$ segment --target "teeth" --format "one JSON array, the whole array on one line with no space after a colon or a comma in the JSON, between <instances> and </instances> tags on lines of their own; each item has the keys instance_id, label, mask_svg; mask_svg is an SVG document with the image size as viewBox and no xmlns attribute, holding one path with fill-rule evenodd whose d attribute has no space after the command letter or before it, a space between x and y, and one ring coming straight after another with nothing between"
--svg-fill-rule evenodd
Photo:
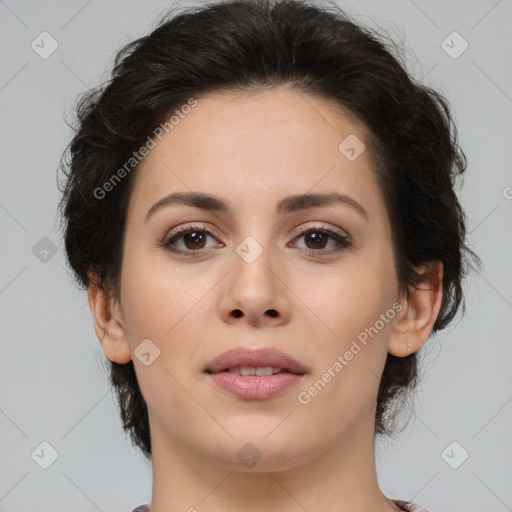
<instances>
[{"instance_id":1,"label":"teeth","mask_svg":"<svg viewBox=\"0 0 512 512\"><path fill-rule=\"evenodd\" d=\"M229 368L228 372L236 375L247 376L269 376L278 373L282 372L282 369L268 366L269 367L243 367Z\"/></svg>"},{"instance_id":2,"label":"teeth","mask_svg":"<svg viewBox=\"0 0 512 512\"><path fill-rule=\"evenodd\" d=\"M255 372L257 376L265 376L270 375L281 372L282 368L266 367L257 367Z\"/></svg>"}]
</instances>

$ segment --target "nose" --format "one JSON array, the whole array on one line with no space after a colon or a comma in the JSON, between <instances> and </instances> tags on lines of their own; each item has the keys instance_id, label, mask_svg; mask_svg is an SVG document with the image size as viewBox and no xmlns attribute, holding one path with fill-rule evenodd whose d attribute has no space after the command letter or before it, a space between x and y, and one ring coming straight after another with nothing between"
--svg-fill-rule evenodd
<instances>
[{"instance_id":1,"label":"nose","mask_svg":"<svg viewBox=\"0 0 512 512\"><path fill-rule=\"evenodd\" d=\"M224 283L218 305L218 312L224 322L231 324L242 323L244 322L251 326L276 325L283 325L290 321L291 306L284 266L277 264L277 257L271 257L269 248L264 248L262 253L254 260L246 259L235 251L231 260L232 268Z\"/></svg>"}]
</instances>

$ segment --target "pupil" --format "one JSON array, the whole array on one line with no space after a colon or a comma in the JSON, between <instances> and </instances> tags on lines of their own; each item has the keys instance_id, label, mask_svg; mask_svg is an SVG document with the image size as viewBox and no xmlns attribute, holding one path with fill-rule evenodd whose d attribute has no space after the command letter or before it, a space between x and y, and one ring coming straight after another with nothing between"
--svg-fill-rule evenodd
<instances>
[{"instance_id":1,"label":"pupil","mask_svg":"<svg viewBox=\"0 0 512 512\"><path fill-rule=\"evenodd\" d=\"M197 237L200 239L202 236L204 240L204 236L200 233L196 232L192 232L191 234L185 235L187 239L192 240L192 245L195 245L197 249L198 245L199 246L196 242L198 241L196 237Z\"/></svg>"},{"instance_id":2,"label":"pupil","mask_svg":"<svg viewBox=\"0 0 512 512\"><path fill-rule=\"evenodd\" d=\"M309 235L309 239L312 240L313 244L316 245L320 244L323 248L324 243L323 245L321 244L323 235L323 233L313 233Z\"/></svg>"}]
</instances>

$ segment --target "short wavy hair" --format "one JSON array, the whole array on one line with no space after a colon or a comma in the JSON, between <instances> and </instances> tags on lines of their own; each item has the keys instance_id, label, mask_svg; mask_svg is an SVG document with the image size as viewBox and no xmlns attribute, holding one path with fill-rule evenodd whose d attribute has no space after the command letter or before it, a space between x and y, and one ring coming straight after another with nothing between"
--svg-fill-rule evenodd
<instances>
[{"instance_id":1,"label":"short wavy hair","mask_svg":"<svg viewBox=\"0 0 512 512\"><path fill-rule=\"evenodd\" d=\"M59 204L68 263L78 286L87 289L92 282L118 296L127 206L137 166L104 197L98 198L97 192L153 134L154 130L189 99L212 92L249 91L282 85L328 100L364 123L370 133L366 145L379 183L383 191L391 223L395 266L400 289L407 293L407 285L415 287L425 279L413 267L437 260L443 263L443 292L441 308L432 332L445 328L464 307L462 280L471 267L470 256L479 264L478 256L465 244L465 216L454 190L456 178L465 171L467 164L446 99L438 92L415 81L408 72L396 44L370 28L359 25L337 6L321 6L298 0L223 0L202 7L190 7L177 15L170 10L150 34L128 43L116 54L110 80L81 95L76 104L75 133L58 166L65 178L57 184L63 195ZM390 422L419 379L416 352L402 358L388 354L378 392L374 433L393 435ZM110 360L110 380L117 394L124 429L148 458L152 455L147 405L141 393L132 361L122 365Z\"/></svg>"}]
</instances>

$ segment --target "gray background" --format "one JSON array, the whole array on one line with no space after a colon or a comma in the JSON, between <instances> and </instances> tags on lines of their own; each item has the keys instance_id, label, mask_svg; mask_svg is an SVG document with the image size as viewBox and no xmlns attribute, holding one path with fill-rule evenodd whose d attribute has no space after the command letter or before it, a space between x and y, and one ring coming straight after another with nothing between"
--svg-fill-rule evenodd
<instances>
[{"instance_id":1,"label":"gray background","mask_svg":"<svg viewBox=\"0 0 512 512\"><path fill-rule=\"evenodd\" d=\"M151 467L123 435L115 403L101 362L105 360L93 327L85 292L74 290L67 271L55 212L59 197L55 177L59 159L72 134L64 122L78 94L105 78L113 57L122 44L151 30L158 15L172 4L165 1L34 1L0 0L0 36L3 49L0 82L2 164L0 198L0 223L2 238L0 277L1 339L0 376L1 404L0 511L127 512L151 499ZM410 71L445 94L451 103L470 166L460 196L468 214L469 240L484 261L483 271L467 282L467 315L426 344L424 377L416 398L416 413L402 437L377 444L378 475L382 489L389 497L410 499L434 512L512 511L512 436L512 385L510 332L512 325L511 221L512 217L512 144L512 0L450 1L402 0L353 2L341 0L337 3L369 26L378 25L406 43ZM449 57L440 43L455 30L470 44L459 58ZM49 32L60 46L45 60L30 47L43 30ZM59 454L47 470L40 467L31 455L46 440ZM463 448L470 455L456 470L449 466L460 463ZM43 253L51 244L55 245L56 253ZM455 440L458 444L453 451L444 451Z\"/></svg>"}]
</instances>

